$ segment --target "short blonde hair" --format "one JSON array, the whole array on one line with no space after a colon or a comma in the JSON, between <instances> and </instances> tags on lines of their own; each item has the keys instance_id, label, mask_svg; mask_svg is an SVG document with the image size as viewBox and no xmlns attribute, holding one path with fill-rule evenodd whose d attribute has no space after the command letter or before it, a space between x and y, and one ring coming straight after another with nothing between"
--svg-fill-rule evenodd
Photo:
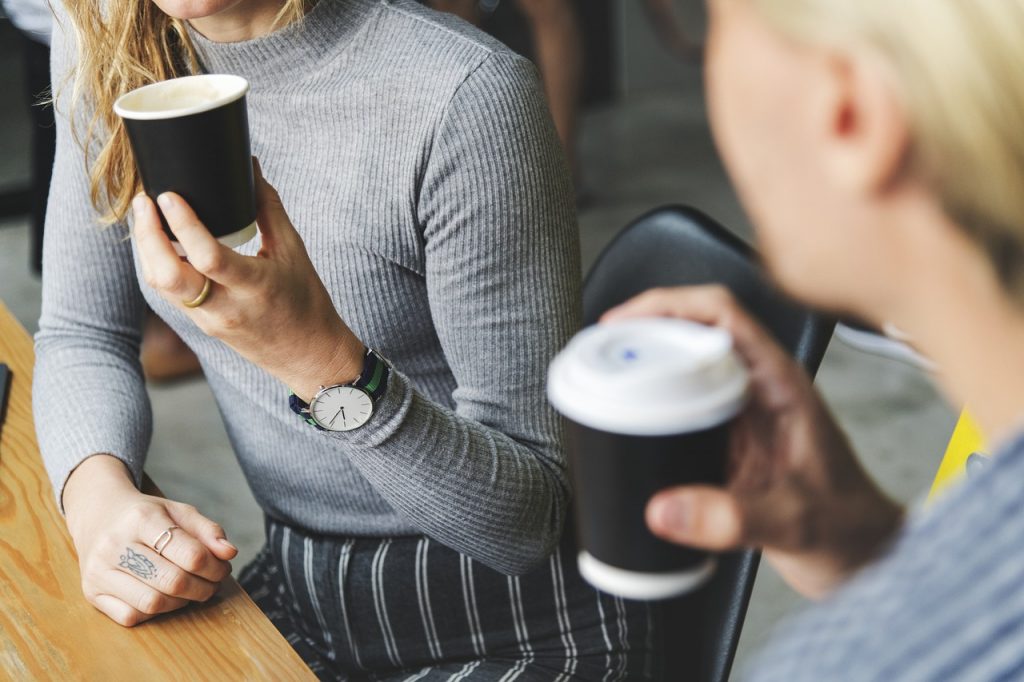
<instances>
[{"instance_id":1,"label":"short blonde hair","mask_svg":"<svg viewBox=\"0 0 1024 682\"><path fill-rule=\"evenodd\" d=\"M770 25L799 42L870 49L883 60L896 79L911 128L910 170L928 183L942 200L946 213L984 250L1005 288L1024 306L1024 73L1024 0L749 0Z\"/></svg>"}]
</instances>

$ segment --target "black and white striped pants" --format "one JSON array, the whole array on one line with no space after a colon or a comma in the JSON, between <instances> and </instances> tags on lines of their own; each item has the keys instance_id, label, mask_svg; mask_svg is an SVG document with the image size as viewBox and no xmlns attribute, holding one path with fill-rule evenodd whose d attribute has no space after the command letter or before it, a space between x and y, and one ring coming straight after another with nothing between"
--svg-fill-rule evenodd
<instances>
[{"instance_id":1,"label":"black and white striped pants","mask_svg":"<svg viewBox=\"0 0 1024 682\"><path fill-rule=\"evenodd\" d=\"M538 570L522 577L508 577L426 537L372 538L349 539L309 534L273 521L267 521L267 544L239 578L245 589L317 675L326 680L595 680L656 679L655 618L649 606L599 593L582 580L565 546Z\"/></svg>"}]
</instances>

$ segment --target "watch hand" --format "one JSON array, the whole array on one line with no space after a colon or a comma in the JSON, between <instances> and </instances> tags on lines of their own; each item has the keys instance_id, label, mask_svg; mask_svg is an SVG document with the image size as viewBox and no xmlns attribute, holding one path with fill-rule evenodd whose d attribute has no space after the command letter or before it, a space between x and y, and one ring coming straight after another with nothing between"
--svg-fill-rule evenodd
<instances>
[{"instance_id":1,"label":"watch hand","mask_svg":"<svg viewBox=\"0 0 1024 682\"><path fill-rule=\"evenodd\" d=\"M332 428L334 424L334 423L338 416L342 414L344 410L343 406L339 411L331 420L329 424Z\"/></svg>"}]
</instances>

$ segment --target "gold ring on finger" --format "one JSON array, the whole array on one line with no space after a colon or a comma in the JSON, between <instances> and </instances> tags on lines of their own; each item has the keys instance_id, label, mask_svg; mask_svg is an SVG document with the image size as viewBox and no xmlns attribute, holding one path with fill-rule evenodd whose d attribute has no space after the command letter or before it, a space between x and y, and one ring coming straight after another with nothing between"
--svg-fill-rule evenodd
<instances>
[{"instance_id":1,"label":"gold ring on finger","mask_svg":"<svg viewBox=\"0 0 1024 682\"><path fill-rule=\"evenodd\" d=\"M196 308L202 305L207 299L211 290L211 280L207 277L204 276L204 284L200 293L191 301L186 300L182 300L183 305L189 308Z\"/></svg>"},{"instance_id":2,"label":"gold ring on finger","mask_svg":"<svg viewBox=\"0 0 1024 682\"><path fill-rule=\"evenodd\" d=\"M158 555L161 556L173 537L173 530L180 528L177 526L170 526L160 534L152 544L152 549L157 552Z\"/></svg>"}]
</instances>

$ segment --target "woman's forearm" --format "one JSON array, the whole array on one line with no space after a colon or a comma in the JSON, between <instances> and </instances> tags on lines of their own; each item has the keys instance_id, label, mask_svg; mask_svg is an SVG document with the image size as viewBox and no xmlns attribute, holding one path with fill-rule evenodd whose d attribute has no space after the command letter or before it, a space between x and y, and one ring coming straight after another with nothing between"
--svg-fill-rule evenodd
<instances>
[{"instance_id":1,"label":"woman's forearm","mask_svg":"<svg viewBox=\"0 0 1024 682\"><path fill-rule=\"evenodd\" d=\"M136 482L141 478L142 464L151 433L151 413L139 362L139 347L145 307L135 274L131 245L125 238L127 231L121 224L104 230L96 224L96 212L92 206L86 165L70 122L72 87L56 89L54 106L57 132L57 147L47 214L41 315L35 341L36 360L33 381L33 407L39 446L59 503L65 498L62 486L90 453L116 453L126 464ZM52 56L54 83L66 82L78 56L71 24L60 3L54 4L60 18L54 24ZM80 118L88 115L83 102L76 111Z\"/></svg>"}]
</instances>

